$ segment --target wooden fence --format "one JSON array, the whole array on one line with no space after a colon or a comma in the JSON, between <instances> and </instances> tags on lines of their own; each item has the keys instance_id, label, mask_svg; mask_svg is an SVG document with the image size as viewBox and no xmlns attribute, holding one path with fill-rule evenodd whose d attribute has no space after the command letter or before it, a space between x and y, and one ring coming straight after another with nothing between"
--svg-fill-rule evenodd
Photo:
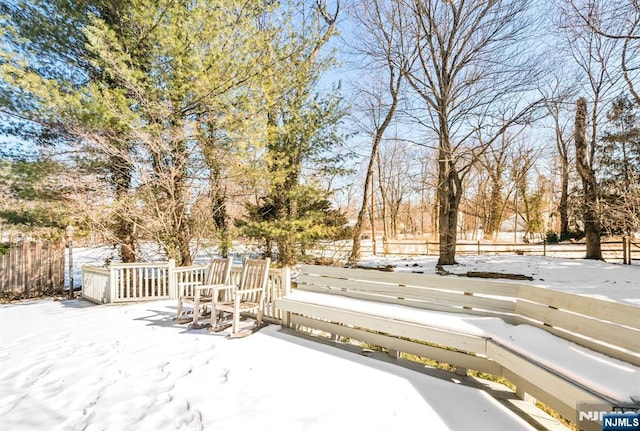
<instances>
[{"instance_id":1,"label":"wooden fence","mask_svg":"<svg viewBox=\"0 0 640 431\"><path fill-rule=\"evenodd\" d=\"M573 259L583 259L586 253L586 242L548 244L546 241L541 242L521 243L498 243L478 241L459 241L456 246L456 252L457 256L495 254L551 256ZM396 255L409 256L437 256L439 251L439 243L427 241L409 240L393 240L384 242L378 239L376 246L376 256L392 256ZM628 264L640 263L640 241L626 237L620 240L603 241L601 244L604 261ZM310 253L322 259L333 261L346 261L351 251L351 241L321 243ZM362 245L361 250L363 256L373 256L373 246L370 242Z\"/></svg>"},{"instance_id":2,"label":"wooden fence","mask_svg":"<svg viewBox=\"0 0 640 431\"><path fill-rule=\"evenodd\" d=\"M32 242L25 241L11 244L8 254L0 256L0 293L4 296L16 297L21 296L28 297L48 292L63 292L65 284L65 243L53 243L36 241Z\"/></svg>"}]
</instances>

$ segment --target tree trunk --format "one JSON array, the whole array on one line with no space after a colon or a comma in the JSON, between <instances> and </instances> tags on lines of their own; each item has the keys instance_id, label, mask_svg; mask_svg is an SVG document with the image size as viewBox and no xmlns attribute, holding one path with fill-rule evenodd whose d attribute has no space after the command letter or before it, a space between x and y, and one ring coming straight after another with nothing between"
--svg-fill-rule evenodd
<instances>
[{"instance_id":1,"label":"tree trunk","mask_svg":"<svg viewBox=\"0 0 640 431\"><path fill-rule=\"evenodd\" d=\"M297 262L294 245L290 240L277 240L278 258L278 262L282 264L282 266L294 266Z\"/></svg>"},{"instance_id":2,"label":"tree trunk","mask_svg":"<svg viewBox=\"0 0 640 431\"><path fill-rule=\"evenodd\" d=\"M502 190L501 172L494 176L492 174L491 183L491 191L489 209L489 214L487 226L485 228L484 234L485 238L497 239L498 233L500 229L500 225L502 220L502 209L503 207Z\"/></svg>"},{"instance_id":3,"label":"tree trunk","mask_svg":"<svg viewBox=\"0 0 640 431\"><path fill-rule=\"evenodd\" d=\"M562 241L568 239L569 233L568 206L569 171L568 161L563 155L561 158L562 167L561 165L561 195L559 207L560 221L561 221L560 228L560 240Z\"/></svg>"},{"instance_id":4,"label":"tree trunk","mask_svg":"<svg viewBox=\"0 0 640 431\"><path fill-rule=\"evenodd\" d=\"M133 223L125 217L117 214L116 221L115 234L120 245L120 252L119 250L120 257L123 263L132 263L136 262L135 249L135 242L134 227Z\"/></svg>"},{"instance_id":5,"label":"tree trunk","mask_svg":"<svg viewBox=\"0 0 640 431\"><path fill-rule=\"evenodd\" d=\"M180 257L181 259L180 266L188 266L192 264L192 258L190 249L189 245L189 241L190 235L186 232L182 235L183 240L181 240L179 244L180 250ZM183 231L184 233L184 228Z\"/></svg>"},{"instance_id":6,"label":"tree trunk","mask_svg":"<svg viewBox=\"0 0 640 431\"><path fill-rule=\"evenodd\" d=\"M383 136L395 113L397 107L399 86L402 78L401 74L396 78L392 69L390 75L392 103L383 121L376 131L372 144L371 154L369 159L365 181L362 204L353 231L353 243L351 252L348 262L353 263L361 258L361 239L362 229L366 216L366 209L368 205L369 195L374 191L373 176L376 159L378 158L379 148ZM374 207L371 208L372 224L372 237L375 230L373 226L374 218ZM375 248L375 237L372 238Z\"/></svg>"},{"instance_id":7,"label":"tree trunk","mask_svg":"<svg viewBox=\"0 0 640 431\"><path fill-rule=\"evenodd\" d=\"M438 192L436 191L433 204L431 208L431 234L430 236L433 241L438 240L440 231L439 227L439 223L440 197Z\"/></svg>"},{"instance_id":8,"label":"tree trunk","mask_svg":"<svg viewBox=\"0 0 640 431\"><path fill-rule=\"evenodd\" d=\"M383 184L382 163L379 157L377 158L378 170L378 184L380 192L382 205L381 208L381 217L383 229L383 253L385 254L388 252L387 245L389 237L389 223L387 213L387 209L389 205L387 190L384 188L388 185Z\"/></svg>"},{"instance_id":9,"label":"tree trunk","mask_svg":"<svg viewBox=\"0 0 640 431\"><path fill-rule=\"evenodd\" d=\"M567 143L563 136L559 121L556 114L554 114L556 134L556 144L559 155L561 166L560 165L561 185L561 195L558 209L560 217L560 240L562 241L568 239L569 235L568 202L569 176L569 160Z\"/></svg>"},{"instance_id":10,"label":"tree trunk","mask_svg":"<svg viewBox=\"0 0 640 431\"><path fill-rule=\"evenodd\" d=\"M596 176L592 164L587 155L586 127L587 105L586 99L580 98L577 102L577 106L575 122L575 136L576 158L577 169L582 181L584 194L583 211L586 245L587 247L585 259L602 260L601 244L600 239L600 226L598 210L598 193Z\"/></svg>"},{"instance_id":11,"label":"tree trunk","mask_svg":"<svg viewBox=\"0 0 640 431\"><path fill-rule=\"evenodd\" d=\"M455 260L456 248L457 224L457 219L459 200L459 190L457 190L457 185L456 173L452 164L451 155L447 148L449 144L447 140L443 145L441 140L441 147L439 151L438 172L438 177L439 181L438 186L437 193L439 197L439 218L438 222L439 230L439 258L437 266L458 264Z\"/></svg>"},{"instance_id":12,"label":"tree trunk","mask_svg":"<svg viewBox=\"0 0 640 431\"><path fill-rule=\"evenodd\" d=\"M228 254L231 243L229 236L228 221L226 205L227 199L222 177L220 164L216 162L210 162L212 174L211 172L210 182L212 190L212 218L217 231L220 244L221 254L224 258L228 257Z\"/></svg>"},{"instance_id":13,"label":"tree trunk","mask_svg":"<svg viewBox=\"0 0 640 431\"><path fill-rule=\"evenodd\" d=\"M453 265L458 263L455 261L456 249L457 223L457 211L455 202L455 198L452 193L447 193L446 197L441 195L441 203L439 213L439 256L438 265Z\"/></svg>"},{"instance_id":14,"label":"tree trunk","mask_svg":"<svg viewBox=\"0 0 640 431\"><path fill-rule=\"evenodd\" d=\"M177 172L174 178L173 188L175 195L175 211L176 217L174 220L174 230L177 237L177 241L181 260L180 265L185 266L191 265L192 261L190 242L192 237L191 226L191 220L188 214L187 207L188 194L186 193L186 182L187 174L186 170L187 162L187 152L185 143L180 139L175 145L173 149L173 163Z\"/></svg>"},{"instance_id":15,"label":"tree trunk","mask_svg":"<svg viewBox=\"0 0 640 431\"><path fill-rule=\"evenodd\" d=\"M274 260L273 249L273 241L270 237L266 237L265 239L264 237L265 243L265 250L263 254L263 258L268 258L272 260Z\"/></svg>"},{"instance_id":16,"label":"tree trunk","mask_svg":"<svg viewBox=\"0 0 640 431\"><path fill-rule=\"evenodd\" d=\"M136 262L135 249L135 236L134 227L135 225L130 216L131 211L121 208L115 215L115 223L114 232L120 249L119 254L123 263L132 263ZM129 190L131 186L132 174L131 175L132 167L130 161L123 155L118 154L110 156L108 168L110 172L109 180L114 185L116 201L128 207Z\"/></svg>"},{"instance_id":17,"label":"tree trunk","mask_svg":"<svg viewBox=\"0 0 640 431\"><path fill-rule=\"evenodd\" d=\"M371 154L368 165L364 187L362 203L361 207L359 211L356 223L353 229L353 243L351 252L348 261L351 265L361 258L361 242L362 228L365 222L370 193L371 193L370 183L372 182L375 161L377 156L380 139L374 139Z\"/></svg>"}]
</instances>

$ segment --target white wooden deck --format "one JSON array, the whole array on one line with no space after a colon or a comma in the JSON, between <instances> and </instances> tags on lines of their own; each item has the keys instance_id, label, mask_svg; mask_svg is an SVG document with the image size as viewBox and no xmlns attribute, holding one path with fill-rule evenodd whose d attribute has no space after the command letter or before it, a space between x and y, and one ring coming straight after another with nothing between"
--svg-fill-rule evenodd
<instances>
[{"instance_id":1,"label":"white wooden deck","mask_svg":"<svg viewBox=\"0 0 640 431\"><path fill-rule=\"evenodd\" d=\"M149 430L167 429L198 430L227 429L236 430L324 430L387 431L392 429L447 430L526 430L545 428L532 426L508 408L532 408L528 403L509 399L513 395L494 386L438 370L427 370L415 364L402 367L396 362L362 354L353 347L346 350L281 331L280 325L271 325L246 338L233 340L201 330L190 331L172 322L176 309L176 300L169 300L113 306L93 305L83 301L48 301L0 306L0 424L3 429L19 430L48 429L126 429ZM544 422L548 429L561 429L553 422ZM485 386L495 388L489 391L473 386ZM534 409L537 419L545 415ZM508 399L499 401L490 394Z\"/></svg>"}]
</instances>

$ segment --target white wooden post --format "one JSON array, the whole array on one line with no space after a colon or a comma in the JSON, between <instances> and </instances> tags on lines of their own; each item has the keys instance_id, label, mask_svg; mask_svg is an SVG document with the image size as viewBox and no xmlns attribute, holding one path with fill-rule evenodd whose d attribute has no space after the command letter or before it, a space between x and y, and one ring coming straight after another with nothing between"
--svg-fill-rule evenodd
<instances>
[{"instance_id":1,"label":"white wooden post","mask_svg":"<svg viewBox=\"0 0 640 431\"><path fill-rule=\"evenodd\" d=\"M282 283L282 295L286 296L287 295L291 292L291 271L290 267L283 267L281 271Z\"/></svg>"},{"instance_id":2,"label":"white wooden post","mask_svg":"<svg viewBox=\"0 0 640 431\"><path fill-rule=\"evenodd\" d=\"M108 286L109 291L109 295L107 299L107 303L112 303L115 301L116 297L117 271L114 267L110 265L109 270L109 281L108 279L109 288Z\"/></svg>"},{"instance_id":3,"label":"white wooden post","mask_svg":"<svg viewBox=\"0 0 640 431\"><path fill-rule=\"evenodd\" d=\"M72 225L68 225L66 228L66 234L68 253L68 258L69 260L68 265L69 287L69 299L74 299L74 288L73 265L73 235L74 229Z\"/></svg>"},{"instance_id":4,"label":"white wooden post","mask_svg":"<svg viewBox=\"0 0 640 431\"><path fill-rule=\"evenodd\" d=\"M283 267L281 271L282 295L284 296L288 295L291 291L291 271L290 267ZM291 315L289 311L282 314L282 327L290 327L290 320ZM275 306L275 300L274 302L274 308Z\"/></svg>"},{"instance_id":5,"label":"white wooden post","mask_svg":"<svg viewBox=\"0 0 640 431\"><path fill-rule=\"evenodd\" d=\"M175 271L175 259L169 259L168 266L168 281L169 297L173 299L177 299L178 298L176 274Z\"/></svg>"},{"instance_id":6,"label":"white wooden post","mask_svg":"<svg viewBox=\"0 0 640 431\"><path fill-rule=\"evenodd\" d=\"M630 263L627 258L628 256L628 246L627 248L628 242L628 238L625 236L623 236L622 239L622 248L623 260L623 264L630 264Z\"/></svg>"}]
</instances>

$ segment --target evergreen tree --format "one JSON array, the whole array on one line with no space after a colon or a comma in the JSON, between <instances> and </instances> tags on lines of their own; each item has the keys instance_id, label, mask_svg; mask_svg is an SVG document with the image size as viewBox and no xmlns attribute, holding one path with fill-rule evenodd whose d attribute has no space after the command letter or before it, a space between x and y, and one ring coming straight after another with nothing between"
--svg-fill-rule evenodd
<instances>
[{"instance_id":1,"label":"evergreen tree","mask_svg":"<svg viewBox=\"0 0 640 431\"><path fill-rule=\"evenodd\" d=\"M74 79L49 79L47 72L31 67L31 63L41 61L41 57L24 55L17 39L3 48L2 78L11 93L7 99L13 102L12 115L17 118L49 113L48 117L37 120L49 130L49 119L59 127L54 136L66 135L83 144L82 155L99 155L99 174L113 186L115 196L112 200L110 218L123 221L112 227L131 255L134 234L154 239L180 264L191 263L190 241L194 236L195 213L191 210L199 195L207 192L200 184L212 177L225 158L212 158L236 143L240 154L250 147L259 148L258 127L250 125L260 108L254 97L265 71L277 78L283 68L261 60L268 40L256 27L260 17L277 6L260 1L203 0L191 2L156 1L100 2L82 4L81 12L65 15L74 5L61 1L52 6L33 0L34 9L43 9L42 17L63 15L71 23L76 23L75 33L56 36L80 42L76 73L69 73ZM18 106L20 99L32 102Z\"/></svg>"},{"instance_id":2,"label":"evergreen tree","mask_svg":"<svg viewBox=\"0 0 640 431\"><path fill-rule=\"evenodd\" d=\"M96 64L84 31L92 17L101 19L122 34L130 30L121 19L127 16L128 1L110 0L55 1L25 0L0 4L0 26L4 28L0 43L0 110L3 120L0 133L19 138L23 148L34 143L72 156L79 143L85 144L86 133L78 133L78 122L89 121L95 131L97 123L88 115L80 119L72 117L73 107L82 103L82 99L72 96L80 88L85 87L88 83L101 81L115 88L115 82L109 81ZM132 184L132 166L123 155L131 151L131 144L124 140L116 123L102 125L100 136L110 146L119 150L106 155L91 146L84 146L80 166L106 180L108 188L112 190L114 206L119 209L113 212L113 220L108 227L115 232L114 242L119 245L123 262L135 261L134 224L127 215L126 207Z\"/></svg>"},{"instance_id":3,"label":"evergreen tree","mask_svg":"<svg viewBox=\"0 0 640 431\"><path fill-rule=\"evenodd\" d=\"M0 199L0 219L32 237L40 239L57 240L62 239L66 227L71 217L69 208L65 205L69 191L70 184L61 180L64 170L64 166L56 161L43 159L39 160L18 159L0 161L0 189L2 193Z\"/></svg>"},{"instance_id":4,"label":"evergreen tree","mask_svg":"<svg viewBox=\"0 0 640 431\"><path fill-rule=\"evenodd\" d=\"M304 247L314 240L325 237L334 237L336 233L335 214L328 206L328 191L318 186L322 178L339 172L340 157L330 155L330 151L342 141L337 129L344 114L340 100L335 93L322 98L314 94L314 89L322 73L331 63L331 58L323 58L320 54L323 47L334 33L339 4L332 16L319 1L311 15L303 13L296 17L297 8L305 6L291 1L285 9L290 13L284 15L277 27L282 29L279 35L270 37L269 55L265 58L269 63L278 62L289 73L281 74L269 74L262 84L266 116L266 148L265 183L258 203L249 206L249 219L240 222L246 235L265 239L266 254L271 255L273 245L277 245L277 258L282 265L295 264L297 257L296 247Z\"/></svg>"},{"instance_id":5,"label":"evergreen tree","mask_svg":"<svg viewBox=\"0 0 640 431\"><path fill-rule=\"evenodd\" d=\"M613 101L611 110L607 114L608 126L602 138L602 144L599 149L600 155L603 222L603 227L611 233L620 233L629 234L640 229L640 118L637 111L638 107L626 95L621 95Z\"/></svg>"}]
</instances>

